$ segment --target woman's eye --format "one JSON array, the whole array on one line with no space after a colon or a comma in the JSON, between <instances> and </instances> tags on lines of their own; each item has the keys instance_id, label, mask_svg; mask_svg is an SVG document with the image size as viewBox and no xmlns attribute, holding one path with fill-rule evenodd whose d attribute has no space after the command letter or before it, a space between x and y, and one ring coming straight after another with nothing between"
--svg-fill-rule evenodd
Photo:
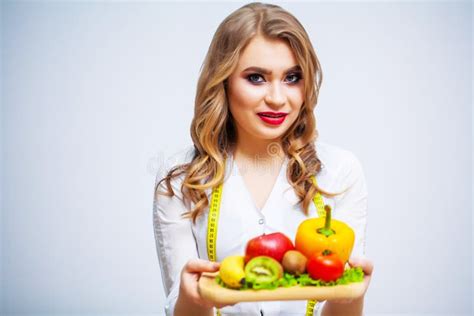
<instances>
[{"instance_id":1,"label":"woman's eye","mask_svg":"<svg viewBox=\"0 0 474 316\"><path fill-rule=\"evenodd\" d=\"M262 78L262 76L258 74L251 74L247 76L247 80L253 83L259 83L263 81L258 81L257 77L258 78Z\"/></svg>"},{"instance_id":2,"label":"woman's eye","mask_svg":"<svg viewBox=\"0 0 474 316\"><path fill-rule=\"evenodd\" d=\"M259 74L255 73L247 76L247 80L251 82L252 83L260 83L264 82L264 80L263 77ZM287 82L294 84L295 83L302 79L302 75L298 73L294 73L287 75L286 80L287 78ZM259 78L263 79L263 80L258 80L258 78Z\"/></svg>"},{"instance_id":3,"label":"woman's eye","mask_svg":"<svg viewBox=\"0 0 474 316\"><path fill-rule=\"evenodd\" d=\"M292 83L297 83L301 78L301 74L295 73L291 74L290 74L286 77L291 79L288 81Z\"/></svg>"}]
</instances>

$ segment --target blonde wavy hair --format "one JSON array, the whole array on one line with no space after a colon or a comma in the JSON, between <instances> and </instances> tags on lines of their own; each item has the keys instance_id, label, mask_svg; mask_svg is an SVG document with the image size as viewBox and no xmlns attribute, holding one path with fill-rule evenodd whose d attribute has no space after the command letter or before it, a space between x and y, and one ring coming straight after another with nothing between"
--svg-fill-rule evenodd
<instances>
[{"instance_id":1,"label":"blonde wavy hair","mask_svg":"<svg viewBox=\"0 0 474 316\"><path fill-rule=\"evenodd\" d=\"M236 141L236 132L234 122L228 106L226 87L227 78L233 73L242 52L251 39L259 35L267 38L284 40L291 48L302 70L304 81L304 101L297 119L281 138L281 146L289 161L286 175L298 198L298 204L301 203L303 212L307 215L310 203L317 192L327 197L332 197L338 194L326 192L311 180L311 176L317 174L321 169L321 163L317 156L314 144L317 137L316 123L314 111L322 81L321 67L305 29L293 15L277 5L255 2L245 5L230 14L217 28L202 66L198 82L195 100L194 117L191 124L191 135L194 145L194 154L190 162L173 167L155 186L155 199L158 195L175 196L171 184L172 179L184 174L181 190L184 203L192 202L195 207L182 215L186 218L191 218L195 224L196 218L210 205L205 190L216 187L223 182L225 173L225 160ZM162 182L166 183L166 191L160 193L158 189Z\"/></svg>"}]
</instances>

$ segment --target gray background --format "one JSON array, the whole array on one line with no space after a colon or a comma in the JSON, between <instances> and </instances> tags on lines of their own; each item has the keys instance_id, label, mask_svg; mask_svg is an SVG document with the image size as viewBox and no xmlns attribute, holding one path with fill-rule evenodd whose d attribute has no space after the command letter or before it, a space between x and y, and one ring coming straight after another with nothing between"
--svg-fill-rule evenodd
<instances>
[{"instance_id":1,"label":"gray background","mask_svg":"<svg viewBox=\"0 0 474 316\"><path fill-rule=\"evenodd\" d=\"M222 19L246 2L209 3L61 2L2 2L1 7L1 180L1 315L23 313L30 314L163 314L164 297L152 230L152 205L154 176L158 169L173 162L166 157L191 143L189 131L198 72L214 31ZM375 263L373 280L366 298L366 315L471 314L472 282L472 107L472 5L468 2L360 2L276 3L291 11L307 29L322 65L324 76L320 99L316 112L321 140L352 150L363 163L369 188L368 255Z\"/></svg>"}]
</instances>

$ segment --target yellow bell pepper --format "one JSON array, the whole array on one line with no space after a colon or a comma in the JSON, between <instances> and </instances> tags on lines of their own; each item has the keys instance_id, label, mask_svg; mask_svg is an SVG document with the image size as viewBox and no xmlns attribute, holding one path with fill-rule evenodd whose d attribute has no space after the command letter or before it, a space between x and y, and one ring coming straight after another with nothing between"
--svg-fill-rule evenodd
<instances>
[{"instance_id":1,"label":"yellow bell pepper","mask_svg":"<svg viewBox=\"0 0 474 316\"><path fill-rule=\"evenodd\" d=\"M297 230L295 241L295 248L302 253L309 259L313 254L320 251L329 250L337 254L345 264L350 257L353 248L355 236L354 231L348 225L341 221L331 219L331 207L325 204L326 216L324 217L307 219L300 224Z\"/></svg>"}]
</instances>

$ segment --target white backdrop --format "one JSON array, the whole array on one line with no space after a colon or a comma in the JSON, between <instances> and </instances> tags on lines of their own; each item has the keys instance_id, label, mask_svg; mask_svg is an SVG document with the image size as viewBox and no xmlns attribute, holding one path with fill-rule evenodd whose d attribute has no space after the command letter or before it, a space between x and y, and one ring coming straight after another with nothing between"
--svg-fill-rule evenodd
<instances>
[{"instance_id":1,"label":"white backdrop","mask_svg":"<svg viewBox=\"0 0 474 316\"><path fill-rule=\"evenodd\" d=\"M1 291L1 315L24 314L163 314L164 297L152 231L152 207L154 176L170 154L190 144L189 128L198 73L212 36L218 25L226 16L246 2L211 3L111 2L2 2L1 113ZM369 210L367 254L375 263L373 280L366 298L366 315L414 314L469 315L472 311L472 136L472 5L468 2L275 2L292 12L307 29L322 65L324 80L316 113L321 140L353 151L363 163L369 190Z\"/></svg>"}]
</instances>

